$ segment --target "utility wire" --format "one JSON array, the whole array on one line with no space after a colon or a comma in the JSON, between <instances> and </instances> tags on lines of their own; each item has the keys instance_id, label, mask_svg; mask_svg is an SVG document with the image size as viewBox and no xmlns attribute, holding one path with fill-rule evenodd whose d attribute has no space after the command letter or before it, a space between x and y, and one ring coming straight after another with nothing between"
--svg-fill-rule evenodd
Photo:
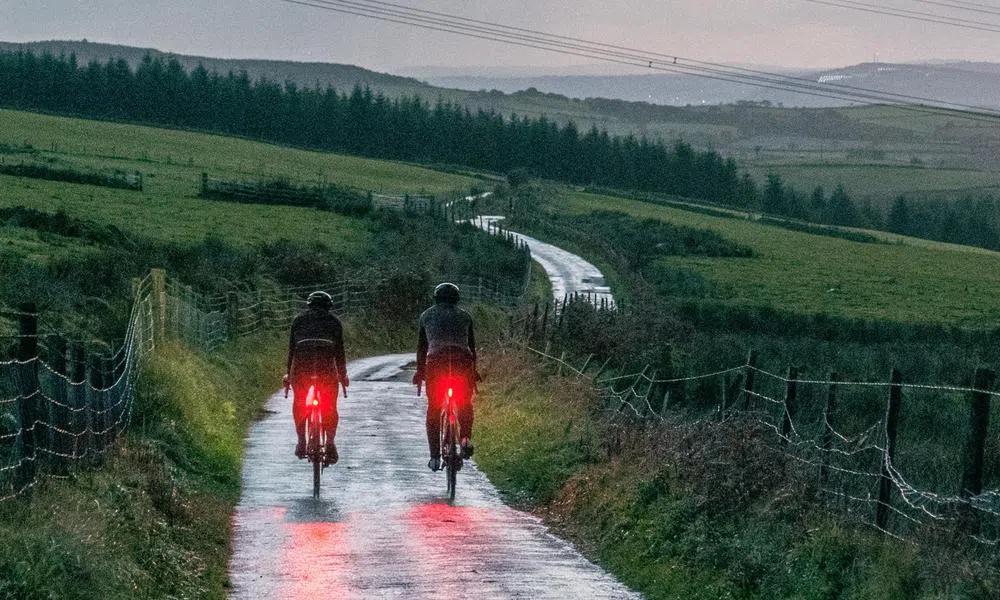
<instances>
[{"instance_id":1,"label":"utility wire","mask_svg":"<svg viewBox=\"0 0 1000 600\"><path fill-rule=\"evenodd\" d=\"M1000 16L1000 8L980 4L959 2L948 2L937 0L913 0L914 2L964 11Z\"/></svg>"},{"instance_id":2,"label":"utility wire","mask_svg":"<svg viewBox=\"0 0 1000 600\"><path fill-rule=\"evenodd\" d=\"M735 67L704 61L563 36L428 11L375 0L280 0L288 3L470 37L633 66L674 73L686 74L715 80L850 102L873 103L891 103L908 110L936 114L946 111L952 116L995 123L1000 112L956 103L945 103L934 99L841 85L835 86L797 77Z\"/></svg>"},{"instance_id":3,"label":"utility wire","mask_svg":"<svg viewBox=\"0 0 1000 600\"><path fill-rule=\"evenodd\" d=\"M1000 33L1000 25L986 22L959 18L942 16L937 14L903 9L897 9L851 0L805 0L806 2L839 8L842 8L876 14L899 17L924 22L934 23L969 29L994 33Z\"/></svg>"}]
</instances>

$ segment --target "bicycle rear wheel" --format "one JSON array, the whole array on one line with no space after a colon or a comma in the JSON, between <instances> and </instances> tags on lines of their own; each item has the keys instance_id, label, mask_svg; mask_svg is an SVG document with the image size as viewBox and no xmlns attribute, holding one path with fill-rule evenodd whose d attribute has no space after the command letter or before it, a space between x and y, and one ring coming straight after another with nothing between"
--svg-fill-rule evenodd
<instances>
[{"instance_id":1,"label":"bicycle rear wheel","mask_svg":"<svg viewBox=\"0 0 1000 600\"><path fill-rule=\"evenodd\" d=\"M314 410L309 419L308 424L309 429L308 436L308 455L313 467L313 498L318 500L320 493L321 463L322 459L321 452L320 428Z\"/></svg>"},{"instance_id":2,"label":"bicycle rear wheel","mask_svg":"<svg viewBox=\"0 0 1000 600\"><path fill-rule=\"evenodd\" d=\"M444 453L447 481L447 493L449 502L453 502L456 494L457 480L457 473L460 467L460 463L461 459L457 447L457 428L455 422L448 422L445 436L446 446L445 455Z\"/></svg>"}]
</instances>

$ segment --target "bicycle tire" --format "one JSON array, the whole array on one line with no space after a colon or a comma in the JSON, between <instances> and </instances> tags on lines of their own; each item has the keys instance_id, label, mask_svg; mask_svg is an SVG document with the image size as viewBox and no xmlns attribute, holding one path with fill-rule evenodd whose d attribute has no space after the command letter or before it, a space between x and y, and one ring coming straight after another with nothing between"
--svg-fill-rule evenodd
<instances>
[{"instance_id":1,"label":"bicycle tire","mask_svg":"<svg viewBox=\"0 0 1000 600\"><path fill-rule=\"evenodd\" d=\"M313 498L318 500L320 493L321 461L322 461L321 448L320 429L317 422L318 420L315 410L312 410L308 419L309 435L309 442L308 455L313 467Z\"/></svg>"},{"instance_id":2,"label":"bicycle tire","mask_svg":"<svg viewBox=\"0 0 1000 600\"><path fill-rule=\"evenodd\" d=\"M457 488L457 473L460 467L461 458L459 452L457 442L458 430L457 424L449 419L448 432L446 436L448 448L447 457L447 492L449 502L454 502Z\"/></svg>"}]
</instances>

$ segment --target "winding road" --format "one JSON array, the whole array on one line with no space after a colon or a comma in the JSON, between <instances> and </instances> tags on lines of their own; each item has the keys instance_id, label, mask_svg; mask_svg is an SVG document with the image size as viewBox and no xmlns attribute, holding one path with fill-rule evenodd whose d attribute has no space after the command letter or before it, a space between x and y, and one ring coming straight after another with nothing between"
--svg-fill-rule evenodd
<instances>
[{"instance_id":1,"label":"winding road","mask_svg":"<svg viewBox=\"0 0 1000 600\"><path fill-rule=\"evenodd\" d=\"M295 437L289 401L279 392L268 400L266 416L252 426L247 441L241 500L234 515L233 555L230 563L231 599L316 599L421 598L631 599L641 598L548 531L539 518L503 505L495 489L470 460L460 474L455 504L446 501L444 475L425 468L428 452L424 430L425 399L417 397L411 383L412 353L355 360L348 367L353 382L347 398L340 398L339 463L325 470L321 499L312 499L310 465L293 457ZM560 271L564 283L582 273L594 273L574 266ZM581 280L568 285L587 286ZM531 247L537 261L540 253Z\"/></svg>"},{"instance_id":2,"label":"winding road","mask_svg":"<svg viewBox=\"0 0 1000 600\"><path fill-rule=\"evenodd\" d=\"M563 249L520 233L507 232L527 244L530 250L532 259L540 264L550 279L554 301L561 302L568 295L580 294L599 306L604 301L610 306L614 306L614 300L602 274L599 269L582 258ZM472 222L485 230L503 220L503 216L480 216Z\"/></svg>"}]
</instances>

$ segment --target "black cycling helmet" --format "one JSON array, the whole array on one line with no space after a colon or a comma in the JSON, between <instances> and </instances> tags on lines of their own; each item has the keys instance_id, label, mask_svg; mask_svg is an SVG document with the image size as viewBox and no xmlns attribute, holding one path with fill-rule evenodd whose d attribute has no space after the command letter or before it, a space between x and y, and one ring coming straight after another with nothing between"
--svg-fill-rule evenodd
<instances>
[{"instance_id":1,"label":"black cycling helmet","mask_svg":"<svg viewBox=\"0 0 1000 600\"><path fill-rule=\"evenodd\" d=\"M434 298L435 302L442 303L457 304L460 299L460 290L458 286L449 282L445 282L437 285L434 291Z\"/></svg>"},{"instance_id":2,"label":"black cycling helmet","mask_svg":"<svg viewBox=\"0 0 1000 600\"><path fill-rule=\"evenodd\" d=\"M331 296L327 293L323 291L314 291L307 297L307 305L311 308L328 309L332 308L333 304Z\"/></svg>"}]
</instances>

